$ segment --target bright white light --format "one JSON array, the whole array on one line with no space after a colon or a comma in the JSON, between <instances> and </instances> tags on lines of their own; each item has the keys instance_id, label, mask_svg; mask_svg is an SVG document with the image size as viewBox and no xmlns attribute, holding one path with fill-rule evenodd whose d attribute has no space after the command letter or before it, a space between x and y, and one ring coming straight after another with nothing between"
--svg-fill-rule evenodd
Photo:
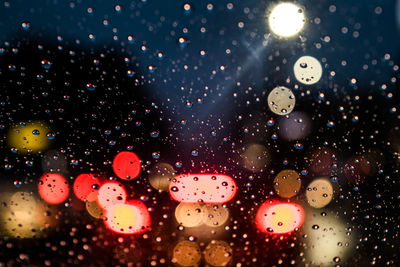
<instances>
[{"instance_id":1,"label":"bright white light","mask_svg":"<svg viewBox=\"0 0 400 267\"><path fill-rule=\"evenodd\" d=\"M289 37L294 35L298 33L303 27L305 23L305 19L303 10L298 6L294 4L290 3L281 3L274 7L269 16L268 19L269 26L273 33L280 36L285 37Z\"/></svg>"}]
</instances>

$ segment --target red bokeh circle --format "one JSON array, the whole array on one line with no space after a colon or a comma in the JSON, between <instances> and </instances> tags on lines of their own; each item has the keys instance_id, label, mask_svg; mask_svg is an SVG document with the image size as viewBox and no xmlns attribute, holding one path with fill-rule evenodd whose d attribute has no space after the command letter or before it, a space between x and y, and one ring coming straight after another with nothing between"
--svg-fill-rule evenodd
<instances>
[{"instance_id":1,"label":"red bokeh circle","mask_svg":"<svg viewBox=\"0 0 400 267\"><path fill-rule=\"evenodd\" d=\"M88 199L88 198L92 192L97 192L101 184L101 182L97 175L91 174L80 174L75 180L73 186L73 191L77 198L78 198L83 201L93 201L96 199Z\"/></svg>"},{"instance_id":2,"label":"red bokeh circle","mask_svg":"<svg viewBox=\"0 0 400 267\"><path fill-rule=\"evenodd\" d=\"M141 166L139 157L134 153L132 152L124 151L119 153L115 156L115 157L112 164L113 170L117 177L118 177L125 180L131 180L135 178L140 174Z\"/></svg>"},{"instance_id":3,"label":"red bokeh circle","mask_svg":"<svg viewBox=\"0 0 400 267\"><path fill-rule=\"evenodd\" d=\"M46 173L40 178L38 186L38 192L41 198L45 201L50 204L59 204L63 202L68 198L69 192L69 186L67 181L62 175L54 173Z\"/></svg>"}]
</instances>

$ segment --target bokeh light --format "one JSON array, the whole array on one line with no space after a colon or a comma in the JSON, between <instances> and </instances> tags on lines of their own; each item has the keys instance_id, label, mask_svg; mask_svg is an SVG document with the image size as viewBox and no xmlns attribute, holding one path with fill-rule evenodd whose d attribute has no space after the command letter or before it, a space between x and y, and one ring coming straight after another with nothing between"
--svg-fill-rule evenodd
<instances>
[{"instance_id":1,"label":"bokeh light","mask_svg":"<svg viewBox=\"0 0 400 267\"><path fill-rule=\"evenodd\" d=\"M219 204L208 204L203 206L203 213L202 222L206 225L210 227L219 227L225 224L228 220L230 216L229 209L223 205Z\"/></svg>"},{"instance_id":2,"label":"bokeh light","mask_svg":"<svg viewBox=\"0 0 400 267\"><path fill-rule=\"evenodd\" d=\"M187 175L182 175L176 176L174 180L170 182L169 188L169 192L172 198L173 199L179 202L194 203L223 203L228 202L233 199L236 194L237 188L235 181L230 176L221 174L189 174Z\"/></svg>"},{"instance_id":3,"label":"bokeh light","mask_svg":"<svg viewBox=\"0 0 400 267\"><path fill-rule=\"evenodd\" d=\"M68 164L66 157L61 151L54 150L50 150L45 152L41 161L42 170L44 173L53 172L57 173L64 174L67 172L67 168Z\"/></svg>"},{"instance_id":4,"label":"bokeh light","mask_svg":"<svg viewBox=\"0 0 400 267\"><path fill-rule=\"evenodd\" d=\"M226 266L231 262L233 255L233 251L231 247L230 247L228 243L222 240L212 240L207 246L204 251L204 258L206 262L207 263L212 266Z\"/></svg>"},{"instance_id":5,"label":"bokeh light","mask_svg":"<svg viewBox=\"0 0 400 267\"><path fill-rule=\"evenodd\" d=\"M303 208L299 205L294 203L285 203L274 200L268 200L259 207L256 216L256 225L258 230L265 233L272 234L284 234L292 232L298 228L302 226L304 219L304 212Z\"/></svg>"},{"instance_id":6,"label":"bokeh light","mask_svg":"<svg viewBox=\"0 0 400 267\"><path fill-rule=\"evenodd\" d=\"M309 56L303 56L298 59L294 65L293 69L295 77L299 82L304 84L307 85L312 85L316 83L321 79L322 73L322 67L320 63L316 58Z\"/></svg>"},{"instance_id":7,"label":"bokeh light","mask_svg":"<svg viewBox=\"0 0 400 267\"><path fill-rule=\"evenodd\" d=\"M103 209L99 204L97 200L98 194L98 192L93 192L89 194L88 199L96 199L92 201L86 201L86 204L85 202L87 212L93 217L97 219L103 218L104 214L104 210Z\"/></svg>"},{"instance_id":8,"label":"bokeh light","mask_svg":"<svg viewBox=\"0 0 400 267\"><path fill-rule=\"evenodd\" d=\"M290 198L298 194L300 190L301 186L300 174L293 170L283 170L277 174L274 180L274 188L277 194L282 197L285 198Z\"/></svg>"},{"instance_id":9,"label":"bokeh light","mask_svg":"<svg viewBox=\"0 0 400 267\"><path fill-rule=\"evenodd\" d=\"M173 250L172 262L177 264L181 266L196 266L200 263L201 259L201 251L199 245L195 242L184 240L175 245L174 249Z\"/></svg>"},{"instance_id":10,"label":"bokeh light","mask_svg":"<svg viewBox=\"0 0 400 267\"><path fill-rule=\"evenodd\" d=\"M105 214L105 220L104 222L107 227L113 231L120 234L138 234L148 231L151 224L151 220L150 215L146 207L143 203L139 203L139 201L132 201L127 204L118 203L107 208Z\"/></svg>"},{"instance_id":11,"label":"bokeh light","mask_svg":"<svg viewBox=\"0 0 400 267\"><path fill-rule=\"evenodd\" d=\"M338 218L333 212L319 212L307 211L306 219L302 231L306 237L304 240L306 246L305 255L308 260L307 262L317 266L335 266L339 263L343 263L352 255L351 253L354 249L356 241L358 243L356 231L350 227L346 226L346 223Z\"/></svg>"},{"instance_id":12,"label":"bokeh light","mask_svg":"<svg viewBox=\"0 0 400 267\"><path fill-rule=\"evenodd\" d=\"M268 106L270 110L274 113L278 115L285 115L289 114L293 111L296 102L295 97L293 93L289 88L283 86L279 86L277 87L276 87L269 93L267 101L268 101Z\"/></svg>"},{"instance_id":13,"label":"bokeh light","mask_svg":"<svg viewBox=\"0 0 400 267\"><path fill-rule=\"evenodd\" d=\"M174 169L172 165L165 163L159 163L152 167L150 171L149 178L150 185L157 190L164 191L168 191L170 181L172 180L175 175L176 171Z\"/></svg>"},{"instance_id":14,"label":"bokeh light","mask_svg":"<svg viewBox=\"0 0 400 267\"><path fill-rule=\"evenodd\" d=\"M38 191L41 198L50 204L59 204L63 202L68 198L69 194L69 185L66 179L62 175L54 173L47 173L42 176L39 181L38 186Z\"/></svg>"},{"instance_id":15,"label":"bokeh light","mask_svg":"<svg viewBox=\"0 0 400 267\"><path fill-rule=\"evenodd\" d=\"M338 162L336 154L334 150L330 148L326 147L320 147L309 153L311 154L309 158L310 170L314 173L320 175L330 175L333 170L337 168L337 162Z\"/></svg>"},{"instance_id":16,"label":"bokeh light","mask_svg":"<svg viewBox=\"0 0 400 267\"><path fill-rule=\"evenodd\" d=\"M318 178L314 180L307 186L306 193L306 195L307 201L310 206L314 208L322 208L326 206L332 201L334 192L333 187L330 181L326 178Z\"/></svg>"},{"instance_id":17,"label":"bokeh light","mask_svg":"<svg viewBox=\"0 0 400 267\"><path fill-rule=\"evenodd\" d=\"M367 159L363 156L352 156L346 163L344 167L344 170L346 178L352 183L360 183L364 182L364 181L370 173L371 168L370 165L371 165L368 159Z\"/></svg>"},{"instance_id":18,"label":"bokeh light","mask_svg":"<svg viewBox=\"0 0 400 267\"><path fill-rule=\"evenodd\" d=\"M18 153L24 154L29 152L34 153L45 150L49 147L51 139L47 138L47 134L52 132L51 130L44 122L34 121L35 122L21 123L11 128L8 133L7 137L9 146L17 149Z\"/></svg>"},{"instance_id":19,"label":"bokeh light","mask_svg":"<svg viewBox=\"0 0 400 267\"><path fill-rule=\"evenodd\" d=\"M0 208L0 226L4 229L2 234L10 237L19 238L39 238L43 236L44 230L48 227L55 226L57 222L52 216L46 216L45 214L50 213L43 203L39 202L31 193L19 191L21 192L16 192L10 196L10 194L2 194L1 200L3 204Z\"/></svg>"},{"instance_id":20,"label":"bokeh light","mask_svg":"<svg viewBox=\"0 0 400 267\"><path fill-rule=\"evenodd\" d=\"M194 227L198 226L202 224L204 215L204 211L201 204L197 203L179 203L175 210L175 217L177 222L182 225L186 227Z\"/></svg>"},{"instance_id":21,"label":"bokeh light","mask_svg":"<svg viewBox=\"0 0 400 267\"><path fill-rule=\"evenodd\" d=\"M127 198L127 194L124 186L121 184L117 182L106 182L99 187L97 198L98 203L103 209L107 209L107 208L116 204L121 204L125 203Z\"/></svg>"},{"instance_id":22,"label":"bokeh light","mask_svg":"<svg viewBox=\"0 0 400 267\"><path fill-rule=\"evenodd\" d=\"M117 154L114 159L112 165L114 173L120 178L124 180L130 180L136 178L139 174L141 169L141 165L139 157L134 153L132 152L124 151Z\"/></svg>"},{"instance_id":23,"label":"bokeh light","mask_svg":"<svg viewBox=\"0 0 400 267\"><path fill-rule=\"evenodd\" d=\"M304 26L305 20L304 12L302 8L292 3L284 2L285 3L280 3L273 8L271 12L268 16L268 23L270 28L273 33L279 36L284 37L289 37L294 35L300 32Z\"/></svg>"},{"instance_id":24,"label":"bokeh light","mask_svg":"<svg viewBox=\"0 0 400 267\"><path fill-rule=\"evenodd\" d=\"M92 192L96 192L100 188L101 182L97 175L93 174L82 174L78 175L74 182L73 187L74 194L81 200L84 201L92 201L96 200L95 198L91 199L88 198Z\"/></svg>"},{"instance_id":25,"label":"bokeh light","mask_svg":"<svg viewBox=\"0 0 400 267\"><path fill-rule=\"evenodd\" d=\"M242 149L242 152L240 156L241 158L241 162L243 167L253 172L261 172L266 170L268 166L271 161L271 157L266 147L260 144L249 144Z\"/></svg>"},{"instance_id":26,"label":"bokeh light","mask_svg":"<svg viewBox=\"0 0 400 267\"><path fill-rule=\"evenodd\" d=\"M282 139L289 141L297 140L305 138L311 132L312 122L309 116L305 113L295 111L297 112L293 112L287 116L280 118L278 122L279 126L279 134Z\"/></svg>"}]
</instances>

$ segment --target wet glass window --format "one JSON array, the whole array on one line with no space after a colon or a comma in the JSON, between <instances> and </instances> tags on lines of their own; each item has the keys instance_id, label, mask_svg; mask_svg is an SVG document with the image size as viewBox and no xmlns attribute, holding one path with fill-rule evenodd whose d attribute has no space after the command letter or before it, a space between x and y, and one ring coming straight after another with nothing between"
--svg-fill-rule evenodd
<instances>
[{"instance_id":1,"label":"wet glass window","mask_svg":"<svg viewBox=\"0 0 400 267\"><path fill-rule=\"evenodd\" d=\"M40 1L7 0L0 4L0 266L368 266L399 266L400 218L400 94L400 1L359 0L283 1L196 0L190 1L135 0L107 1L68 0Z\"/></svg>"}]
</instances>

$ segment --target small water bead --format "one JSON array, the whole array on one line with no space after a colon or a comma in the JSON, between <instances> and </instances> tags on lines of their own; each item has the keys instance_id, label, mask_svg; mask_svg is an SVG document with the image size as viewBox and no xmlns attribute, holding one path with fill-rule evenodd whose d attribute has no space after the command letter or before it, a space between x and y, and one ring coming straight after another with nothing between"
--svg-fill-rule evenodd
<instances>
[{"instance_id":1,"label":"small water bead","mask_svg":"<svg viewBox=\"0 0 400 267\"><path fill-rule=\"evenodd\" d=\"M86 89L90 91L94 91L96 88L96 86L95 85L91 83L87 83L86 85Z\"/></svg>"},{"instance_id":2,"label":"small water bead","mask_svg":"<svg viewBox=\"0 0 400 267\"><path fill-rule=\"evenodd\" d=\"M158 59L161 60L164 58L164 53L160 52L158 52L157 55Z\"/></svg>"},{"instance_id":3,"label":"small water bead","mask_svg":"<svg viewBox=\"0 0 400 267\"><path fill-rule=\"evenodd\" d=\"M122 6L120 5L116 5L114 8L114 10L117 12L115 13L119 13L118 14L122 12Z\"/></svg>"},{"instance_id":4,"label":"small water bead","mask_svg":"<svg viewBox=\"0 0 400 267\"><path fill-rule=\"evenodd\" d=\"M332 121L328 121L327 123L327 127L331 128L335 126L335 123Z\"/></svg>"},{"instance_id":5,"label":"small water bead","mask_svg":"<svg viewBox=\"0 0 400 267\"><path fill-rule=\"evenodd\" d=\"M313 231L314 230L318 230L319 229L319 225L316 224L312 226Z\"/></svg>"},{"instance_id":6,"label":"small water bead","mask_svg":"<svg viewBox=\"0 0 400 267\"><path fill-rule=\"evenodd\" d=\"M10 164L5 164L4 166L5 170L10 170L14 167Z\"/></svg>"},{"instance_id":7,"label":"small water bead","mask_svg":"<svg viewBox=\"0 0 400 267\"><path fill-rule=\"evenodd\" d=\"M333 260L335 263L339 263L341 261L340 257L334 257Z\"/></svg>"},{"instance_id":8,"label":"small water bead","mask_svg":"<svg viewBox=\"0 0 400 267\"><path fill-rule=\"evenodd\" d=\"M33 135L39 135L40 133L40 131L36 129L35 128L32 132Z\"/></svg>"},{"instance_id":9,"label":"small water bead","mask_svg":"<svg viewBox=\"0 0 400 267\"><path fill-rule=\"evenodd\" d=\"M149 64L148 69L150 73L154 73L156 70L157 69L156 66L152 65L150 65Z\"/></svg>"},{"instance_id":10,"label":"small water bead","mask_svg":"<svg viewBox=\"0 0 400 267\"><path fill-rule=\"evenodd\" d=\"M179 37L177 41L180 47L184 48L185 47L189 44L189 40L185 37Z\"/></svg>"},{"instance_id":11,"label":"small water bead","mask_svg":"<svg viewBox=\"0 0 400 267\"><path fill-rule=\"evenodd\" d=\"M191 155L194 156L198 156L199 153L198 150L195 149L191 151Z\"/></svg>"},{"instance_id":12,"label":"small water bead","mask_svg":"<svg viewBox=\"0 0 400 267\"><path fill-rule=\"evenodd\" d=\"M175 165L177 168L181 168L183 164L181 163L183 162L179 161L175 163Z\"/></svg>"},{"instance_id":13,"label":"small water bead","mask_svg":"<svg viewBox=\"0 0 400 267\"><path fill-rule=\"evenodd\" d=\"M45 59L41 61L41 66L45 69L50 69L52 64L51 62Z\"/></svg>"},{"instance_id":14,"label":"small water bead","mask_svg":"<svg viewBox=\"0 0 400 267\"><path fill-rule=\"evenodd\" d=\"M331 176L330 179L331 182L338 182L339 181L339 177L337 176Z\"/></svg>"},{"instance_id":15,"label":"small water bead","mask_svg":"<svg viewBox=\"0 0 400 267\"><path fill-rule=\"evenodd\" d=\"M21 25L22 29L27 31L28 30L30 29L31 25L29 22L22 22Z\"/></svg>"},{"instance_id":16,"label":"small water bead","mask_svg":"<svg viewBox=\"0 0 400 267\"><path fill-rule=\"evenodd\" d=\"M160 153L158 152L153 152L152 154L152 158L157 159L161 158L160 157Z\"/></svg>"},{"instance_id":17,"label":"small water bead","mask_svg":"<svg viewBox=\"0 0 400 267\"><path fill-rule=\"evenodd\" d=\"M175 186L173 186L172 188L171 186L171 191L176 192L180 191L179 190L179 188Z\"/></svg>"},{"instance_id":18,"label":"small water bead","mask_svg":"<svg viewBox=\"0 0 400 267\"><path fill-rule=\"evenodd\" d=\"M189 3L184 3L186 4L183 4L182 8L183 12L185 15L189 15L191 14L193 10L193 6Z\"/></svg>"},{"instance_id":19,"label":"small water bead","mask_svg":"<svg viewBox=\"0 0 400 267\"><path fill-rule=\"evenodd\" d=\"M14 182L14 186L18 188L22 185L22 181L19 180L15 180Z\"/></svg>"},{"instance_id":20,"label":"small water bead","mask_svg":"<svg viewBox=\"0 0 400 267\"><path fill-rule=\"evenodd\" d=\"M303 144L299 143L301 142L297 142L294 144L294 148L298 150L304 149L303 148Z\"/></svg>"},{"instance_id":21,"label":"small water bead","mask_svg":"<svg viewBox=\"0 0 400 267\"><path fill-rule=\"evenodd\" d=\"M136 73L132 70L127 70L127 76L129 77L133 77L135 74Z\"/></svg>"},{"instance_id":22,"label":"small water bead","mask_svg":"<svg viewBox=\"0 0 400 267\"><path fill-rule=\"evenodd\" d=\"M52 140L56 139L55 138L55 133L51 132L48 132L46 135L47 139Z\"/></svg>"}]
</instances>

